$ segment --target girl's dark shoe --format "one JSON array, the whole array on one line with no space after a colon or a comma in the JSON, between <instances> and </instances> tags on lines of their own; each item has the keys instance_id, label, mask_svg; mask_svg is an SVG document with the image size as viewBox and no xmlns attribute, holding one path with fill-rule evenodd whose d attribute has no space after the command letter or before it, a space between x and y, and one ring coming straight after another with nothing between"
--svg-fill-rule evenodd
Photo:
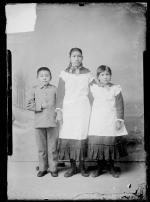
<instances>
[{"instance_id":1,"label":"girl's dark shoe","mask_svg":"<svg viewBox=\"0 0 150 202\"><path fill-rule=\"evenodd\" d=\"M110 167L110 173L113 177L117 178L120 177L121 172L121 168L119 167L113 166L115 165L114 160L112 160L109 162L110 164L109 163Z\"/></svg>"},{"instance_id":2,"label":"girl's dark shoe","mask_svg":"<svg viewBox=\"0 0 150 202\"><path fill-rule=\"evenodd\" d=\"M77 168L72 168L68 170L64 175L64 177L70 177L76 174L77 174Z\"/></svg>"},{"instance_id":3,"label":"girl's dark shoe","mask_svg":"<svg viewBox=\"0 0 150 202\"><path fill-rule=\"evenodd\" d=\"M71 165L71 169L68 170L64 175L64 177L70 177L76 174L77 172L76 161L72 159L70 161Z\"/></svg>"},{"instance_id":4,"label":"girl's dark shoe","mask_svg":"<svg viewBox=\"0 0 150 202\"><path fill-rule=\"evenodd\" d=\"M89 173L85 170L81 170L81 175L85 177L89 177Z\"/></svg>"},{"instance_id":5,"label":"girl's dark shoe","mask_svg":"<svg viewBox=\"0 0 150 202\"><path fill-rule=\"evenodd\" d=\"M98 169L90 175L93 177L97 177L101 175L102 174L102 170Z\"/></svg>"},{"instance_id":6,"label":"girl's dark shoe","mask_svg":"<svg viewBox=\"0 0 150 202\"><path fill-rule=\"evenodd\" d=\"M79 168L80 166L80 171L82 176L87 177L89 176L89 172L88 174L87 169L85 166L85 161L80 161Z\"/></svg>"},{"instance_id":7,"label":"girl's dark shoe","mask_svg":"<svg viewBox=\"0 0 150 202\"><path fill-rule=\"evenodd\" d=\"M103 172L103 170L106 164L106 161L104 160L98 160L97 163L97 170L91 174L92 177L96 177L100 176Z\"/></svg>"},{"instance_id":8,"label":"girl's dark shoe","mask_svg":"<svg viewBox=\"0 0 150 202\"><path fill-rule=\"evenodd\" d=\"M39 171L37 175L37 177L42 177L47 174L47 171Z\"/></svg>"},{"instance_id":9,"label":"girl's dark shoe","mask_svg":"<svg viewBox=\"0 0 150 202\"><path fill-rule=\"evenodd\" d=\"M52 173L51 171L51 176L54 177L58 177L58 171L53 171Z\"/></svg>"},{"instance_id":10,"label":"girl's dark shoe","mask_svg":"<svg viewBox=\"0 0 150 202\"><path fill-rule=\"evenodd\" d=\"M39 171L39 166L36 166L36 171Z\"/></svg>"},{"instance_id":11,"label":"girl's dark shoe","mask_svg":"<svg viewBox=\"0 0 150 202\"><path fill-rule=\"evenodd\" d=\"M112 167L110 171L110 172L114 178L119 178L121 173L121 168L119 167Z\"/></svg>"}]
</instances>

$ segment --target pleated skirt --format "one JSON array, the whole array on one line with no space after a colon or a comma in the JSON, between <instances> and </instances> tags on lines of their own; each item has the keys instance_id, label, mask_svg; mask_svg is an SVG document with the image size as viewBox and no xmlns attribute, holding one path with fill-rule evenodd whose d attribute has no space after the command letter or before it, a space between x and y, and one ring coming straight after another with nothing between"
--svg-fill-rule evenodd
<instances>
[{"instance_id":1,"label":"pleated skirt","mask_svg":"<svg viewBox=\"0 0 150 202\"><path fill-rule=\"evenodd\" d=\"M63 139L59 138L58 141L58 159L61 160L68 160L72 159L77 161L84 160L87 158L87 139L82 140L68 139Z\"/></svg>"},{"instance_id":2,"label":"pleated skirt","mask_svg":"<svg viewBox=\"0 0 150 202\"><path fill-rule=\"evenodd\" d=\"M126 146L123 142L123 137L121 136L116 136L118 137L112 136L89 136L88 139L88 150L87 152L88 160L108 160L106 161L113 160L118 160L122 157L128 156Z\"/></svg>"}]
</instances>

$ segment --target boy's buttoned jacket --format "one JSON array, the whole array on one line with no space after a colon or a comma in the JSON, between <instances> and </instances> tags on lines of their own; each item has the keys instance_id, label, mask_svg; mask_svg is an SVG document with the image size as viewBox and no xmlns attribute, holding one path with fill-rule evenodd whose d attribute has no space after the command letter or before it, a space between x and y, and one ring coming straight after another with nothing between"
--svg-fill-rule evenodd
<instances>
[{"instance_id":1,"label":"boy's buttoned jacket","mask_svg":"<svg viewBox=\"0 0 150 202\"><path fill-rule=\"evenodd\" d=\"M55 110L56 106L56 93L57 89L54 85L48 84L47 86L43 86L39 85L35 86L27 93L26 104L26 109L29 110L34 111L35 113L35 128L41 128L56 127L56 114ZM42 105L46 105L46 108L42 108Z\"/></svg>"}]
</instances>

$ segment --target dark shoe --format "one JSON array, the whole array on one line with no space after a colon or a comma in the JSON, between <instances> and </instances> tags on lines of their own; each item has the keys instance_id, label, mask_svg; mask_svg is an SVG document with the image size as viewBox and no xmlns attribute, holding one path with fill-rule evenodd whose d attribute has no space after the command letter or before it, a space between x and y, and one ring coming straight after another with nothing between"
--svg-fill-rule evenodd
<instances>
[{"instance_id":1,"label":"dark shoe","mask_svg":"<svg viewBox=\"0 0 150 202\"><path fill-rule=\"evenodd\" d=\"M47 174L47 171L39 171L37 175L37 177L42 177Z\"/></svg>"},{"instance_id":2,"label":"dark shoe","mask_svg":"<svg viewBox=\"0 0 150 202\"><path fill-rule=\"evenodd\" d=\"M90 175L93 177L97 177L101 175L102 174L102 170L97 169L97 170Z\"/></svg>"},{"instance_id":3,"label":"dark shoe","mask_svg":"<svg viewBox=\"0 0 150 202\"><path fill-rule=\"evenodd\" d=\"M87 177L89 176L89 172L88 174L87 169L85 165L85 161L81 160L79 164L80 170L82 176Z\"/></svg>"},{"instance_id":4,"label":"dark shoe","mask_svg":"<svg viewBox=\"0 0 150 202\"><path fill-rule=\"evenodd\" d=\"M39 166L36 166L36 171L39 171Z\"/></svg>"},{"instance_id":5,"label":"dark shoe","mask_svg":"<svg viewBox=\"0 0 150 202\"><path fill-rule=\"evenodd\" d=\"M64 175L64 177L70 177L76 174L77 172L77 168L72 169L74 168L71 168L71 169L67 171Z\"/></svg>"},{"instance_id":6,"label":"dark shoe","mask_svg":"<svg viewBox=\"0 0 150 202\"><path fill-rule=\"evenodd\" d=\"M112 169L111 167L111 172L109 173L111 173L113 177L118 178L120 177L121 171L120 167L113 167Z\"/></svg>"},{"instance_id":7,"label":"dark shoe","mask_svg":"<svg viewBox=\"0 0 150 202\"><path fill-rule=\"evenodd\" d=\"M58 171L53 171L52 173L51 171L51 176L54 177L58 177Z\"/></svg>"},{"instance_id":8,"label":"dark shoe","mask_svg":"<svg viewBox=\"0 0 150 202\"><path fill-rule=\"evenodd\" d=\"M85 170L81 170L81 175L85 177L89 177L89 173Z\"/></svg>"}]
</instances>

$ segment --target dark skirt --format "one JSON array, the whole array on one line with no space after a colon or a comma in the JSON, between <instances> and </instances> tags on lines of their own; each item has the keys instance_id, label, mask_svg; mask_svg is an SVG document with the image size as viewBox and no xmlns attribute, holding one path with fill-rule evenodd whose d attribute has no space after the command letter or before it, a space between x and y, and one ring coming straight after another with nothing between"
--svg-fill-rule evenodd
<instances>
[{"instance_id":1,"label":"dark skirt","mask_svg":"<svg viewBox=\"0 0 150 202\"><path fill-rule=\"evenodd\" d=\"M123 143L122 138L123 136L116 137L112 136L105 137L101 136L89 136L88 139L88 160L108 160L106 161L113 160L118 160L119 158L127 156L127 151L125 146Z\"/></svg>"},{"instance_id":2,"label":"dark skirt","mask_svg":"<svg viewBox=\"0 0 150 202\"><path fill-rule=\"evenodd\" d=\"M84 160L87 156L87 140L82 140L66 139L60 139L59 137L58 142L58 156L59 160L68 160L72 159L77 161Z\"/></svg>"}]
</instances>

